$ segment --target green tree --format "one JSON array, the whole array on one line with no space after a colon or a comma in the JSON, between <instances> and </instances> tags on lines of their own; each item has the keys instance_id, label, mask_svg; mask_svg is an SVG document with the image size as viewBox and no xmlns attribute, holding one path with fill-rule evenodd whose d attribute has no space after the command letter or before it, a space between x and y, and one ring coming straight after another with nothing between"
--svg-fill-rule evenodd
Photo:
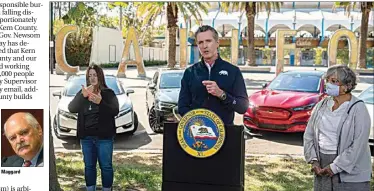
<instances>
[{"instance_id":1,"label":"green tree","mask_svg":"<svg viewBox=\"0 0 374 191\"><path fill-rule=\"evenodd\" d=\"M140 34L138 38L142 41L141 39L143 39L145 34L148 28L144 28L141 19L137 17L136 12L138 6L142 3L138 2L111 2L113 3L108 3L108 8L112 10L113 9L117 7L118 7L120 11L119 18L119 27L123 37L126 38L127 36L128 31L129 27L134 27L138 35L139 34Z\"/></svg>"},{"instance_id":2,"label":"green tree","mask_svg":"<svg viewBox=\"0 0 374 191\"><path fill-rule=\"evenodd\" d=\"M119 23L118 17L109 17L105 15L100 15L98 19L99 25L100 26L109 28L116 29Z\"/></svg>"},{"instance_id":3,"label":"green tree","mask_svg":"<svg viewBox=\"0 0 374 191\"><path fill-rule=\"evenodd\" d=\"M348 16L350 16L351 11L359 4L362 15L361 16L361 25L360 29L359 46L359 52L358 67L361 68L367 68L366 61L367 48L366 44L368 33L368 24L370 12L373 7L374 9L374 2L335 2L334 5L333 9L337 8L338 7L343 7L345 10Z\"/></svg>"},{"instance_id":4,"label":"green tree","mask_svg":"<svg viewBox=\"0 0 374 191\"><path fill-rule=\"evenodd\" d=\"M123 25L123 8L127 8L129 4L129 2L109 2L108 5L109 9L114 9L115 7L119 7L119 12L120 10L119 17L119 27L120 31L122 31Z\"/></svg>"},{"instance_id":5,"label":"green tree","mask_svg":"<svg viewBox=\"0 0 374 191\"><path fill-rule=\"evenodd\" d=\"M319 47L317 48L313 48L315 52L315 58L314 56L315 60L314 62L316 65L320 65L322 64L323 52L327 50L324 48Z\"/></svg>"},{"instance_id":6,"label":"green tree","mask_svg":"<svg viewBox=\"0 0 374 191\"><path fill-rule=\"evenodd\" d=\"M96 22L95 16L96 12L93 7L88 6L84 3L82 2L78 2L77 5L69 10L66 15L65 14L62 18L64 21L64 23L74 24L80 27L91 27L95 26Z\"/></svg>"},{"instance_id":7,"label":"green tree","mask_svg":"<svg viewBox=\"0 0 374 191\"><path fill-rule=\"evenodd\" d=\"M337 54L337 64L345 64L349 63L349 49L347 48L341 48L343 49L338 49Z\"/></svg>"},{"instance_id":8,"label":"green tree","mask_svg":"<svg viewBox=\"0 0 374 191\"><path fill-rule=\"evenodd\" d=\"M78 26L79 30L75 33L71 33L66 40L66 56L67 62L71 65L75 66L79 65L83 65L87 66L89 63L91 53L92 37L92 28L97 24L95 18L96 12L93 7L87 6L84 2L80 2L76 4L76 6L71 8L66 15L62 17L64 24L73 24Z\"/></svg>"},{"instance_id":9,"label":"green tree","mask_svg":"<svg viewBox=\"0 0 374 191\"><path fill-rule=\"evenodd\" d=\"M227 13L231 8L231 11L240 11L240 12L244 11L245 14L247 19L248 49L248 65L252 66L256 66L255 59L254 35L255 27L255 17L257 13L263 10L267 10L268 16L272 10L279 11L282 4L281 2L222 2L221 5L222 10L226 12Z\"/></svg>"},{"instance_id":10,"label":"green tree","mask_svg":"<svg viewBox=\"0 0 374 191\"><path fill-rule=\"evenodd\" d=\"M183 18L187 18L192 17L196 19L197 21L201 19L200 12L207 13L209 4L205 2L143 2L138 8L138 12L140 16L144 16L143 23L146 26L153 25L156 17L163 15L161 14L166 14L167 18L168 42L169 42L168 47L169 52L168 53L168 68L174 68L176 64L176 34L178 27L177 25L179 16L177 15L182 13Z\"/></svg>"}]
</instances>

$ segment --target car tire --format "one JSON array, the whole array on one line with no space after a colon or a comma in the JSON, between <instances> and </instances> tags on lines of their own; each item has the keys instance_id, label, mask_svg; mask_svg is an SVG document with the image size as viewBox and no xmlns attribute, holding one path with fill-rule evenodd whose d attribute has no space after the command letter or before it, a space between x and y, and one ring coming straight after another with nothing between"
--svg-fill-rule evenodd
<instances>
[{"instance_id":1,"label":"car tire","mask_svg":"<svg viewBox=\"0 0 374 191\"><path fill-rule=\"evenodd\" d=\"M148 120L150 127L151 128L153 132L157 133L161 133L163 132L161 127L159 123L158 124L158 119L156 115L156 111L153 106L149 112L148 116Z\"/></svg>"},{"instance_id":2,"label":"car tire","mask_svg":"<svg viewBox=\"0 0 374 191\"><path fill-rule=\"evenodd\" d=\"M137 131L139 123L138 118L136 112L134 112L134 120L133 121L134 129L128 132L129 135L132 135Z\"/></svg>"}]
</instances>

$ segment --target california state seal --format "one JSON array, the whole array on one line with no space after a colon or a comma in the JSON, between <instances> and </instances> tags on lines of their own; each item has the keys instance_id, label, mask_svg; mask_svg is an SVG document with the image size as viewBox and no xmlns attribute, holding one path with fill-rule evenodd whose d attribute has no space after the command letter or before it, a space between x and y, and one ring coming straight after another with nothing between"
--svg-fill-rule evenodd
<instances>
[{"instance_id":1,"label":"california state seal","mask_svg":"<svg viewBox=\"0 0 374 191\"><path fill-rule=\"evenodd\" d=\"M183 150L193 157L202 158L210 157L218 152L224 143L225 137L225 131L224 124L220 117L213 112L209 110L205 109L195 109L185 114L181 119L178 126L177 133L177 138L179 143Z\"/></svg>"}]
</instances>

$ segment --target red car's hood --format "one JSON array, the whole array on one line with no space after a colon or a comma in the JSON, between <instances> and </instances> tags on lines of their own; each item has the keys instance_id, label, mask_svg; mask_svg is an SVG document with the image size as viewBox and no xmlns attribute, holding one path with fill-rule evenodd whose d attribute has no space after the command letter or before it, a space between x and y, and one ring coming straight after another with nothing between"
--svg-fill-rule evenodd
<instances>
[{"instance_id":1,"label":"red car's hood","mask_svg":"<svg viewBox=\"0 0 374 191\"><path fill-rule=\"evenodd\" d=\"M266 106L273 107L286 108L290 108L307 105L318 102L319 98L321 95L316 93L296 92L289 91L285 91L269 90L265 89L255 93L250 97L249 101L253 103L256 106Z\"/></svg>"}]
</instances>

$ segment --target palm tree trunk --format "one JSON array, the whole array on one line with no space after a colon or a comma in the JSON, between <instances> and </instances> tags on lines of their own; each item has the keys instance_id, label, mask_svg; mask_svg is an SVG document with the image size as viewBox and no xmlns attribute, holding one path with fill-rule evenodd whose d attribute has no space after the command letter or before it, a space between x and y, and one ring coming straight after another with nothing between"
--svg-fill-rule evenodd
<instances>
[{"instance_id":1,"label":"palm tree trunk","mask_svg":"<svg viewBox=\"0 0 374 191\"><path fill-rule=\"evenodd\" d=\"M222 25L223 29L221 30L223 30L222 37L225 37L225 29L224 25Z\"/></svg>"},{"instance_id":2,"label":"palm tree trunk","mask_svg":"<svg viewBox=\"0 0 374 191\"><path fill-rule=\"evenodd\" d=\"M251 66L256 66L255 59L254 37L255 22L256 8L256 2L252 2L252 3L247 2L245 6L247 21L247 30L248 38L247 36L248 44L248 65Z\"/></svg>"},{"instance_id":3,"label":"palm tree trunk","mask_svg":"<svg viewBox=\"0 0 374 191\"><path fill-rule=\"evenodd\" d=\"M177 11L178 12L177 8L174 9L176 9L176 13L174 16L173 9L173 5L172 3L168 3L167 6L167 27L169 35L168 36L168 40L169 44L168 45L168 68L174 68L176 64L176 34L178 17Z\"/></svg>"},{"instance_id":4,"label":"palm tree trunk","mask_svg":"<svg viewBox=\"0 0 374 191\"><path fill-rule=\"evenodd\" d=\"M121 33L121 37L122 35L123 37L122 30L123 25L122 27L123 21L123 7L121 6L119 7L120 11L120 13L119 17L120 15L119 20L119 28Z\"/></svg>"},{"instance_id":5,"label":"palm tree trunk","mask_svg":"<svg viewBox=\"0 0 374 191\"><path fill-rule=\"evenodd\" d=\"M359 42L359 47L360 45L359 52L359 59L358 64L359 68L366 68L366 57L367 49L366 45L368 28L368 23L370 11L373 5L373 3L371 2L361 2L361 10L362 14L361 23L361 28Z\"/></svg>"},{"instance_id":6,"label":"palm tree trunk","mask_svg":"<svg viewBox=\"0 0 374 191\"><path fill-rule=\"evenodd\" d=\"M59 18L60 20L62 16L60 15L62 15L61 10L62 9L61 6L62 2L59 2L58 5L58 10Z\"/></svg>"}]
</instances>

